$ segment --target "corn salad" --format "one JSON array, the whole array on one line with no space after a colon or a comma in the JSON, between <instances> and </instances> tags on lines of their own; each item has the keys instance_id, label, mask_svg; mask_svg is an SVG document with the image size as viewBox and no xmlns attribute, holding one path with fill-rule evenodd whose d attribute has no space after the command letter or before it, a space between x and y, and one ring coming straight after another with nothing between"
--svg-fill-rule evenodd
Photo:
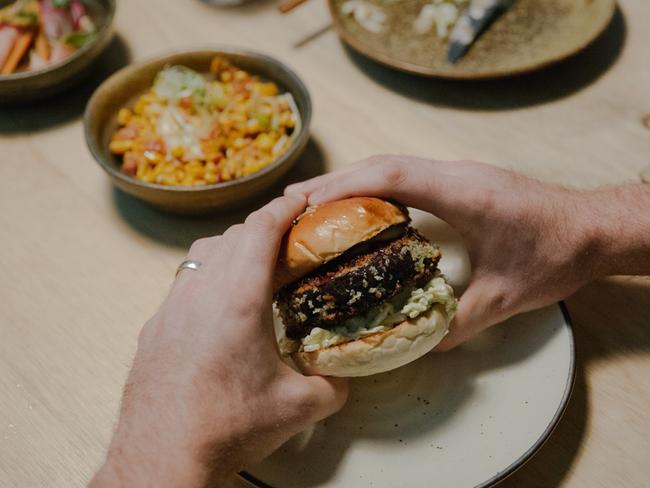
<instances>
[{"instance_id":1,"label":"corn salad","mask_svg":"<svg viewBox=\"0 0 650 488\"><path fill-rule=\"evenodd\" d=\"M143 181L165 185L207 185L231 180L252 174L269 165L290 148L294 134L298 134L300 123L299 114L291 94L280 94L278 86L271 81L264 81L217 56L212 62L209 77L181 66L167 67L159 73L153 87L136 101L132 108L122 108L118 114L118 128L112 136L109 148L112 153L122 158L122 172Z\"/></svg>"}]
</instances>

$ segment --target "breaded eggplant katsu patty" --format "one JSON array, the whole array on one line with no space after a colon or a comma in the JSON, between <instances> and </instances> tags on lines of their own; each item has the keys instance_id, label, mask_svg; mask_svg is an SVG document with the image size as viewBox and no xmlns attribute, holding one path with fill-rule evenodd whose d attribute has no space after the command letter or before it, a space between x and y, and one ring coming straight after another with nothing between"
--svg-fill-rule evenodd
<instances>
[{"instance_id":1,"label":"breaded eggplant katsu patty","mask_svg":"<svg viewBox=\"0 0 650 488\"><path fill-rule=\"evenodd\" d=\"M276 276L277 282L284 284L275 295L276 308L285 328L280 348L306 373L339 376L362 376L392 369L413 360L432 349L444 336L456 308L453 292L438 269L441 251L411 226L408 211L402 206L378 198L356 197L326 204L309 209L295 221L285 238L280 254Z\"/></svg>"}]
</instances>

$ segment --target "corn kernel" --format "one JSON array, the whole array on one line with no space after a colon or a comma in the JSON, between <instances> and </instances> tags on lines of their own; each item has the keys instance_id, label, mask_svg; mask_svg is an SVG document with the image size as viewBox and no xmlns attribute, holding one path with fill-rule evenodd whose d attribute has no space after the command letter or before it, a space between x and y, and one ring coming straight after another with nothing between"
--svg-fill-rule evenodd
<instances>
[{"instance_id":1,"label":"corn kernel","mask_svg":"<svg viewBox=\"0 0 650 488\"><path fill-rule=\"evenodd\" d=\"M276 84L272 82L267 82L269 83L261 83L259 89L261 95L264 96L274 96L278 94L278 88Z\"/></svg>"},{"instance_id":2,"label":"corn kernel","mask_svg":"<svg viewBox=\"0 0 650 488\"><path fill-rule=\"evenodd\" d=\"M273 147L275 140L272 136L266 133L263 133L258 135L254 142L257 147L262 150L266 151L270 151Z\"/></svg>"},{"instance_id":3,"label":"corn kernel","mask_svg":"<svg viewBox=\"0 0 650 488\"><path fill-rule=\"evenodd\" d=\"M129 120L130 120L132 115L131 111L127 108L123 108L119 110L117 119L120 125L124 125L128 124Z\"/></svg>"},{"instance_id":4,"label":"corn kernel","mask_svg":"<svg viewBox=\"0 0 650 488\"><path fill-rule=\"evenodd\" d=\"M130 140L114 140L109 143L109 149L113 154L117 154L121 155L132 149L133 145Z\"/></svg>"},{"instance_id":5,"label":"corn kernel","mask_svg":"<svg viewBox=\"0 0 650 488\"><path fill-rule=\"evenodd\" d=\"M181 158L184 154L184 150L181 146L177 146L173 148L172 147L171 154L173 158Z\"/></svg>"},{"instance_id":6,"label":"corn kernel","mask_svg":"<svg viewBox=\"0 0 650 488\"><path fill-rule=\"evenodd\" d=\"M223 59L217 56L212 59L210 66L210 72L214 74L218 73L223 65Z\"/></svg>"}]
</instances>

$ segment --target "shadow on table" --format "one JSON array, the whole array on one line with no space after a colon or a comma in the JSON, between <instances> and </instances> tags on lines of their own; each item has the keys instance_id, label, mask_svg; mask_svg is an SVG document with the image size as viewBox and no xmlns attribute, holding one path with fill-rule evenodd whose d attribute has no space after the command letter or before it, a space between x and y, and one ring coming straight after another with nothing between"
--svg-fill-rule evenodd
<instances>
[{"instance_id":1,"label":"shadow on table","mask_svg":"<svg viewBox=\"0 0 650 488\"><path fill-rule=\"evenodd\" d=\"M625 43L626 29L625 20L621 10L617 8L615 15L604 33L583 51L556 65L530 74L496 80L474 81L463 81L443 80L413 75L394 70L372 61L346 46L346 52L353 62L368 76L387 88L424 103L466 110L487 111L508 110L546 103L569 96L595 82L615 63L622 51Z\"/></svg>"},{"instance_id":2,"label":"shadow on table","mask_svg":"<svg viewBox=\"0 0 650 488\"><path fill-rule=\"evenodd\" d=\"M590 362L617 356L650 352L650 330L648 326L648 311L642 307L650 295L650 278L617 278L599 281L582 289L566 302L573 320L578 362L577 376L572 397L563 418L544 446L523 468L498 486L502 488L528 486L559 486L569 471L580 449L590 419L589 398L585 375ZM621 310L625 310L625 320L621 320Z\"/></svg>"},{"instance_id":3,"label":"shadow on table","mask_svg":"<svg viewBox=\"0 0 650 488\"><path fill-rule=\"evenodd\" d=\"M113 190L115 207L124 220L135 229L152 239L168 245L184 248L188 248L194 240L203 237L222 234L229 226L245 221L246 216L274 198L281 195L286 185L322 174L325 169L324 154L316 141L311 137L305 150L293 167L280 181L264 194L247 202L240 207L216 212L205 216L178 216L162 212L144 203L117 189Z\"/></svg>"},{"instance_id":4,"label":"shadow on table","mask_svg":"<svg viewBox=\"0 0 650 488\"><path fill-rule=\"evenodd\" d=\"M0 133L10 134L27 133L45 129L75 120L83 114L87 102L94 91L103 81L113 73L128 64L130 60L130 54L127 43L117 34L106 49L83 76L83 80L59 93L53 94L45 99L0 107Z\"/></svg>"}]
</instances>

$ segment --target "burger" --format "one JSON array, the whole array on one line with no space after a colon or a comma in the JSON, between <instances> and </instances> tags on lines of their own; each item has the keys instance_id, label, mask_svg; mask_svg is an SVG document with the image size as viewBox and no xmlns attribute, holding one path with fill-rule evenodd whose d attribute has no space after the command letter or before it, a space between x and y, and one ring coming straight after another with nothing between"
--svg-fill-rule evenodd
<instances>
[{"instance_id":1,"label":"burger","mask_svg":"<svg viewBox=\"0 0 650 488\"><path fill-rule=\"evenodd\" d=\"M453 290L438 268L441 251L411 226L407 209L401 205L377 198L357 197L337 201L309 208L295 220L284 238L279 254L276 275L275 309L282 322L278 339L282 353L290 358L304 374L331 376L366 376L394 369L413 361L433 349L446 334L457 305Z\"/></svg>"}]
</instances>

